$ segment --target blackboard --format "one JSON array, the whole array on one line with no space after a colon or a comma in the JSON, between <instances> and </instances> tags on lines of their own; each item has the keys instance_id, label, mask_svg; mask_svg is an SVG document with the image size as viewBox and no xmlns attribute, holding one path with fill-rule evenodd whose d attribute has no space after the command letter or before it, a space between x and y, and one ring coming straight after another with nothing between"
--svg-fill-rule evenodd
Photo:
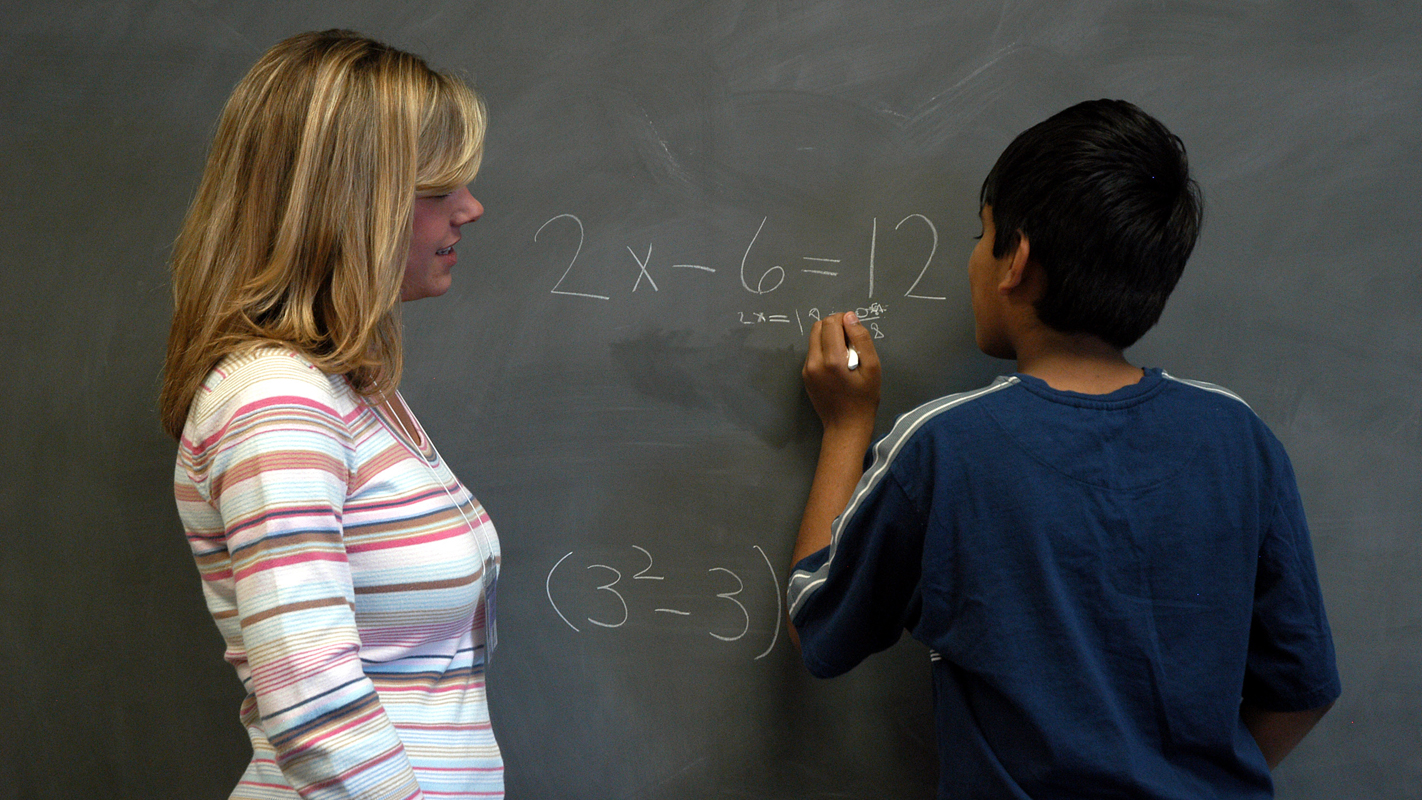
<instances>
[{"instance_id":1,"label":"blackboard","mask_svg":"<svg viewBox=\"0 0 1422 800\"><path fill-rule=\"evenodd\" d=\"M562 0L507 2L15 3L0 11L0 230L5 476L0 494L0 797L225 797L248 757L237 713L240 692L205 608L171 499L172 444L157 427L156 395L169 309L164 261L199 174L218 109L234 83L267 46L296 31L341 26L373 34L469 76L487 98L492 118L484 170L473 187L488 213L467 231L451 293L407 307L406 399L499 527L506 557L491 697L511 798L930 797L936 777L926 651L908 639L843 678L817 682L800 667L779 615L787 563L819 432L797 378L807 319L856 308L878 328L887 381L880 423L934 396L980 385L1010 367L973 350L965 271L981 179L1018 131L1079 99L1121 96L1154 113L1185 140L1207 203L1205 232L1159 328L1128 354L1137 362L1225 385L1246 397L1291 451L1310 518L1346 692L1336 709L1276 773L1281 798L1402 798L1422 786L1422 399L1422 279L1414 230L1422 214L1422 68L1412 12L1402 5L1342 2L1162 3L729 2Z\"/></svg>"}]
</instances>

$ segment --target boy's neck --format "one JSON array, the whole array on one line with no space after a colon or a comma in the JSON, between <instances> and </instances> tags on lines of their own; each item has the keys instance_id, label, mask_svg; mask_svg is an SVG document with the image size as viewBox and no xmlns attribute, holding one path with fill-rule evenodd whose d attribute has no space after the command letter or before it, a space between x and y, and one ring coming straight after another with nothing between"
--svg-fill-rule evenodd
<instances>
[{"instance_id":1,"label":"boy's neck","mask_svg":"<svg viewBox=\"0 0 1422 800\"><path fill-rule=\"evenodd\" d=\"M1108 394L1124 387L1136 384L1143 378L1143 370L1129 363L1120 350L1095 336L1087 334L1065 334L1048 329L1039 330L1017 342L1016 352L1019 372L1041 379L1054 389L1089 394Z\"/></svg>"}]
</instances>

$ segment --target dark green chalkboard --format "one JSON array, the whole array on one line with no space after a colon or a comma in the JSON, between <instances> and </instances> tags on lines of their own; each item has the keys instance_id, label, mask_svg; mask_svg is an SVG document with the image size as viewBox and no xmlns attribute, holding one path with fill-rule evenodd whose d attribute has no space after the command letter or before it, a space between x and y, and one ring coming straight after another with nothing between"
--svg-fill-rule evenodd
<instances>
[{"instance_id":1,"label":"dark green chalkboard","mask_svg":"<svg viewBox=\"0 0 1422 800\"><path fill-rule=\"evenodd\" d=\"M342 26L368 32L472 77L492 110L485 168L473 188L488 214L467 230L451 293L407 308L406 396L447 459L490 511L504 542L500 640L489 683L511 798L929 798L937 776L926 651L909 640L829 683L804 674L779 618L788 558L817 443L818 426L798 384L805 329L816 314L857 308L876 327L887 380L881 424L929 397L981 385L1008 366L974 352L965 276L979 183L1002 148L1019 130L1080 99L1124 97L1153 112L1185 140L1207 202L1205 233L1161 325L1129 354L1138 362L1225 385L1247 398L1292 452L1311 523L1346 691L1337 708L1277 773L1281 798L1402 798L1422 786L1422 476L1421 285L1415 230L1422 215L1422 70L1412 9L1377 3L883 2L156 2L19 3L0 11L0 327L5 378L0 613L0 798L225 797L249 754L237 716L239 688L205 608L171 499L172 443L159 432L155 401L169 306L164 260L200 171L213 124L229 89L265 48L297 30Z\"/></svg>"}]
</instances>

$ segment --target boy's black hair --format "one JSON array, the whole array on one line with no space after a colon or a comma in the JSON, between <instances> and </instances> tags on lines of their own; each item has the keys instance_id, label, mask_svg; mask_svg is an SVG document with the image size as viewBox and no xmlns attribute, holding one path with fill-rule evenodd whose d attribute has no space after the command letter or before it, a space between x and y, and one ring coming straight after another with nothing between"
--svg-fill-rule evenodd
<instances>
[{"instance_id":1,"label":"boy's black hair","mask_svg":"<svg viewBox=\"0 0 1422 800\"><path fill-rule=\"evenodd\" d=\"M1122 350L1134 343L1156 323L1192 251L1201 223L1202 205L1198 185L1190 178L1184 144L1158 121L1127 101L1101 100L1079 103L1024 131L1005 149L983 183L979 202L990 206L996 232L992 252L999 258L1016 246L1019 231L1028 237L1031 256L1046 273L1046 287L1035 308L1041 322L1063 333L1089 333Z\"/></svg>"}]
</instances>

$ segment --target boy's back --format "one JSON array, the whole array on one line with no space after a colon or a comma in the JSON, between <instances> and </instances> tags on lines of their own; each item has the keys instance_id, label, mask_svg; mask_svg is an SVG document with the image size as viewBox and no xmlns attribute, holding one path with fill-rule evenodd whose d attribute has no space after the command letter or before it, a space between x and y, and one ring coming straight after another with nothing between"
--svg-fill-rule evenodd
<instances>
[{"instance_id":1,"label":"boy's back","mask_svg":"<svg viewBox=\"0 0 1422 800\"><path fill-rule=\"evenodd\" d=\"M942 797L1089 798L1269 797L1269 772L1317 722L1340 689L1302 508L1288 460L1276 439L1242 402L1218 387L1188 383L1130 364L1123 352L1155 324L1193 249L1202 207L1180 139L1129 102L1105 100L1077 104L1024 131L1003 151L979 192L983 234L968 261L977 345L988 355L1017 361L1017 374L984 389L935 401L903 417L863 468L878 405L879 361L870 335L851 313L824 318L813 329L802 376L824 428L819 459L796 543L790 597L792 631L812 672L835 675L897 640L904 627L933 649Z\"/></svg>"},{"instance_id":2,"label":"boy's back","mask_svg":"<svg viewBox=\"0 0 1422 800\"><path fill-rule=\"evenodd\" d=\"M1323 706L1337 694L1327 629L1318 596L1302 512L1288 460L1277 441L1243 402L1215 386L1191 385L1150 369L1138 383L1104 396L1057 391L1035 378L1016 374L982 390L944 398L907 413L874 448L874 458L835 529L831 548L803 562L791 580L792 613L808 667L821 676L837 675L896 640L904 627L933 650L942 797L1269 797L1268 767L1240 717L1240 698L1279 711ZM1297 672L1295 663L1321 665L1312 673Z\"/></svg>"}]
</instances>

